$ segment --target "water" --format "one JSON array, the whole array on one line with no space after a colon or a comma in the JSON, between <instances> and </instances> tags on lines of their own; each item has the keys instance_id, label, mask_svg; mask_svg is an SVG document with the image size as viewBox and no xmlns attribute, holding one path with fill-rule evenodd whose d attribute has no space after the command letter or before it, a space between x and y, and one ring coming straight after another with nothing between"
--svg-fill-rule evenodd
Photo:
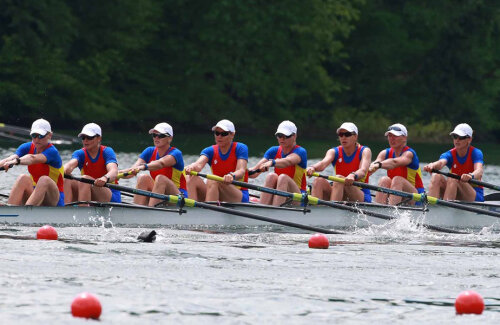
<instances>
[{"instance_id":1,"label":"water","mask_svg":"<svg viewBox=\"0 0 500 325\"><path fill-rule=\"evenodd\" d=\"M485 230L478 234L464 235L441 234L419 229L402 221L390 225L375 226L345 235L327 235L332 245L328 250L309 249L307 244L310 234L283 233L283 228L259 233L239 233L229 229L211 232L159 228L156 243L138 243L136 238L144 229L130 228L70 227L58 229L59 236L67 241L39 241L25 239L35 235L37 228L1 226L2 262L0 270L0 317L2 324L38 323L65 324L70 322L88 324L85 320L74 319L70 313L71 302L78 293L88 291L98 296L103 306L101 321L106 324L183 323L215 323L220 324L285 323L300 324L313 322L358 324L381 323L420 324L425 323L500 324L500 234ZM454 301L459 292L472 288L483 296L487 307L482 315L455 316ZM7 194L17 174L26 170L17 166L7 173L1 174L0 193ZM489 165L486 170L485 181L500 184L500 167ZM118 153L121 167L130 166L136 159L136 154ZM133 187L135 180L124 180L120 184ZM62 151L63 160L69 159L71 151ZM195 156L186 156L187 163L195 160ZM373 184L382 173L376 173L372 179ZM0 157L13 151L0 151ZM250 166L259 159L251 158Z\"/></svg>"}]
</instances>

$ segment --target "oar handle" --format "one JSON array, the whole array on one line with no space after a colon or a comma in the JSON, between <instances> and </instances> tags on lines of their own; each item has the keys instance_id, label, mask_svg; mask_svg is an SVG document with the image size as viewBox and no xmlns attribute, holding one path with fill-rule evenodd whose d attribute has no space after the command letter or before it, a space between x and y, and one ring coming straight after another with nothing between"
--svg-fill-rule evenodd
<instances>
[{"instance_id":1,"label":"oar handle","mask_svg":"<svg viewBox=\"0 0 500 325\"><path fill-rule=\"evenodd\" d=\"M4 167L0 167L0 171L2 171L6 169ZM10 163L9 168L11 168L16 164L11 164Z\"/></svg>"},{"instance_id":2,"label":"oar handle","mask_svg":"<svg viewBox=\"0 0 500 325\"><path fill-rule=\"evenodd\" d=\"M468 181L468 182L475 185L481 186L499 191L500 191L500 186L480 181L473 179L472 179ZM442 175L456 179L461 179L461 176L453 173L444 172L439 170L433 169L432 168L432 173L440 174Z\"/></svg>"}]
</instances>

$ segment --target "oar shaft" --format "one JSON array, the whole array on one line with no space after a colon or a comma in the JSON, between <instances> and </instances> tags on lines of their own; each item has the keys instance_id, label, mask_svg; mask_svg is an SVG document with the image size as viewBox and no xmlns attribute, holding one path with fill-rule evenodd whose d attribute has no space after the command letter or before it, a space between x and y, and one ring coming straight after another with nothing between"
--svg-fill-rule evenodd
<instances>
[{"instance_id":1,"label":"oar shaft","mask_svg":"<svg viewBox=\"0 0 500 325\"><path fill-rule=\"evenodd\" d=\"M468 181L468 182L475 185L481 186L499 191L500 191L500 186L480 181L473 179L472 179ZM456 174L445 172L439 170L433 169L432 172L433 173L439 174L456 179L461 179L461 176Z\"/></svg>"},{"instance_id":2,"label":"oar shaft","mask_svg":"<svg viewBox=\"0 0 500 325\"><path fill-rule=\"evenodd\" d=\"M353 182L353 185L360 187L394 195L410 198L415 201L420 202L424 200L431 204L437 204L471 212L488 215L495 217L500 218L500 213L480 208L473 207L458 203L442 200L438 198L417 193L410 193L391 189L359 182ZM317 173L313 173L313 176L320 177L333 181L344 183L345 180L342 178L331 176L321 175Z\"/></svg>"},{"instance_id":3,"label":"oar shaft","mask_svg":"<svg viewBox=\"0 0 500 325\"><path fill-rule=\"evenodd\" d=\"M308 195L307 196L308 202L314 205L321 204L339 209L362 214L385 220L391 220L398 218L391 216L372 211L362 209L337 203L331 201L327 201ZM233 181L232 184L243 187L280 196L291 198L295 201L301 202L303 200L303 196L298 193L291 193L270 188L260 186L244 182L237 181ZM465 233L463 232L431 225L422 224L422 226L432 230L451 233ZM199 173L200 172L191 172L191 174L217 181L223 181L223 178L215 175Z\"/></svg>"}]
</instances>

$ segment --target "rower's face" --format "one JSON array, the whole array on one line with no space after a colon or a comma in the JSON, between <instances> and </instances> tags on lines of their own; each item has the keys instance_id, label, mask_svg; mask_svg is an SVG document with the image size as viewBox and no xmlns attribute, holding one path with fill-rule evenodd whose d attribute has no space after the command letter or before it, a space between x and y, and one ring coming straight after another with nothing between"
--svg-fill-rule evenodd
<instances>
[{"instance_id":1,"label":"rower's face","mask_svg":"<svg viewBox=\"0 0 500 325\"><path fill-rule=\"evenodd\" d=\"M453 136L453 142L456 149L461 150L459 149L464 149L470 146L472 139L471 137L462 137L454 135Z\"/></svg>"},{"instance_id":2,"label":"rower's face","mask_svg":"<svg viewBox=\"0 0 500 325\"><path fill-rule=\"evenodd\" d=\"M48 145L49 141L50 142L52 135L52 133L48 133L44 136L42 136L38 134L32 134L32 140L36 147L43 146L41 147Z\"/></svg>"},{"instance_id":3,"label":"rower's face","mask_svg":"<svg viewBox=\"0 0 500 325\"><path fill-rule=\"evenodd\" d=\"M215 143L218 145L226 145L230 144L233 140L235 133L229 132L217 127L214 132Z\"/></svg>"},{"instance_id":4,"label":"rower's face","mask_svg":"<svg viewBox=\"0 0 500 325\"><path fill-rule=\"evenodd\" d=\"M397 136L391 133L389 133L388 136L387 136L390 147L397 147L401 146L405 144L407 140L407 137L405 136Z\"/></svg>"},{"instance_id":5,"label":"rower's face","mask_svg":"<svg viewBox=\"0 0 500 325\"><path fill-rule=\"evenodd\" d=\"M80 137L82 141L83 147L88 150L89 149L94 149L98 147L101 140L101 137L97 135L93 136L82 135Z\"/></svg>"},{"instance_id":6,"label":"rower's face","mask_svg":"<svg viewBox=\"0 0 500 325\"><path fill-rule=\"evenodd\" d=\"M156 131L156 130L150 135L152 136L155 147L157 147L170 146L173 137L166 134L162 134Z\"/></svg>"},{"instance_id":7,"label":"rower's face","mask_svg":"<svg viewBox=\"0 0 500 325\"><path fill-rule=\"evenodd\" d=\"M288 136L284 135L285 134L278 133L276 136L279 145L283 147L286 147L291 145L295 143L297 134L292 134Z\"/></svg>"},{"instance_id":8,"label":"rower's face","mask_svg":"<svg viewBox=\"0 0 500 325\"><path fill-rule=\"evenodd\" d=\"M340 144L344 147L348 147L353 146L356 142L357 144L358 135L345 129L340 129L337 134L339 139Z\"/></svg>"}]
</instances>

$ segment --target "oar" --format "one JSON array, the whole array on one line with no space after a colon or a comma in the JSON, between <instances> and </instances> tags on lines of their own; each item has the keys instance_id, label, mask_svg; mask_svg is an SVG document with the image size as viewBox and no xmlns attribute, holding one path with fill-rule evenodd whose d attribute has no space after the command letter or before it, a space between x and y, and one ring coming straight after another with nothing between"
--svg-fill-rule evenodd
<instances>
[{"instance_id":1,"label":"oar","mask_svg":"<svg viewBox=\"0 0 500 325\"><path fill-rule=\"evenodd\" d=\"M357 213L361 213L366 215L385 220L393 220L398 218L372 211L362 209L333 202L334 201L327 201L308 195L304 195L297 193L291 193L261 186L239 181L233 181L232 184L251 189L276 195L287 197L299 202L303 202L306 197L307 199L307 203L315 205L319 204L328 206ZM465 232L455 230L426 224L421 224L421 226L432 230L449 233L465 234ZM191 171L191 175L197 175L209 179L222 182L224 178L210 174L205 174L193 171Z\"/></svg>"},{"instance_id":2,"label":"oar","mask_svg":"<svg viewBox=\"0 0 500 325\"><path fill-rule=\"evenodd\" d=\"M481 186L499 191L500 191L500 186L484 182L473 179L470 179L468 182L475 185ZM457 179L459 179L462 177L461 176L456 174L440 171L441 170L432 169L432 173L435 173L443 175L449 177Z\"/></svg>"},{"instance_id":3,"label":"oar","mask_svg":"<svg viewBox=\"0 0 500 325\"><path fill-rule=\"evenodd\" d=\"M4 167L0 167L0 171L2 171L6 169ZM15 164L11 164L10 163L9 168L12 168L14 165Z\"/></svg>"},{"instance_id":4,"label":"oar","mask_svg":"<svg viewBox=\"0 0 500 325\"><path fill-rule=\"evenodd\" d=\"M404 192L382 187L360 182L354 181L352 184L359 187L399 196L409 198L415 201L420 202L427 202L431 204L437 204L458 209L492 216L500 218L500 213L498 212L473 207L458 203L442 200L441 199L423 194L415 193ZM312 176L324 178L333 181L342 183L346 182L344 178L333 176L322 175L318 173L313 173Z\"/></svg>"},{"instance_id":5,"label":"oar","mask_svg":"<svg viewBox=\"0 0 500 325\"><path fill-rule=\"evenodd\" d=\"M343 232L331 230L285 221L271 218L251 213L213 205L207 203L195 201L195 200L174 195L166 195L147 191L139 189L131 188L110 183L106 183L105 186L111 189L132 193L162 200L176 204L181 200L183 200L185 205L191 207L197 207L224 213L267 222L296 228L306 230L328 234L346 234ZM94 181L86 178L81 178L71 175L64 175L65 178L71 179L90 184L94 184Z\"/></svg>"}]
</instances>

